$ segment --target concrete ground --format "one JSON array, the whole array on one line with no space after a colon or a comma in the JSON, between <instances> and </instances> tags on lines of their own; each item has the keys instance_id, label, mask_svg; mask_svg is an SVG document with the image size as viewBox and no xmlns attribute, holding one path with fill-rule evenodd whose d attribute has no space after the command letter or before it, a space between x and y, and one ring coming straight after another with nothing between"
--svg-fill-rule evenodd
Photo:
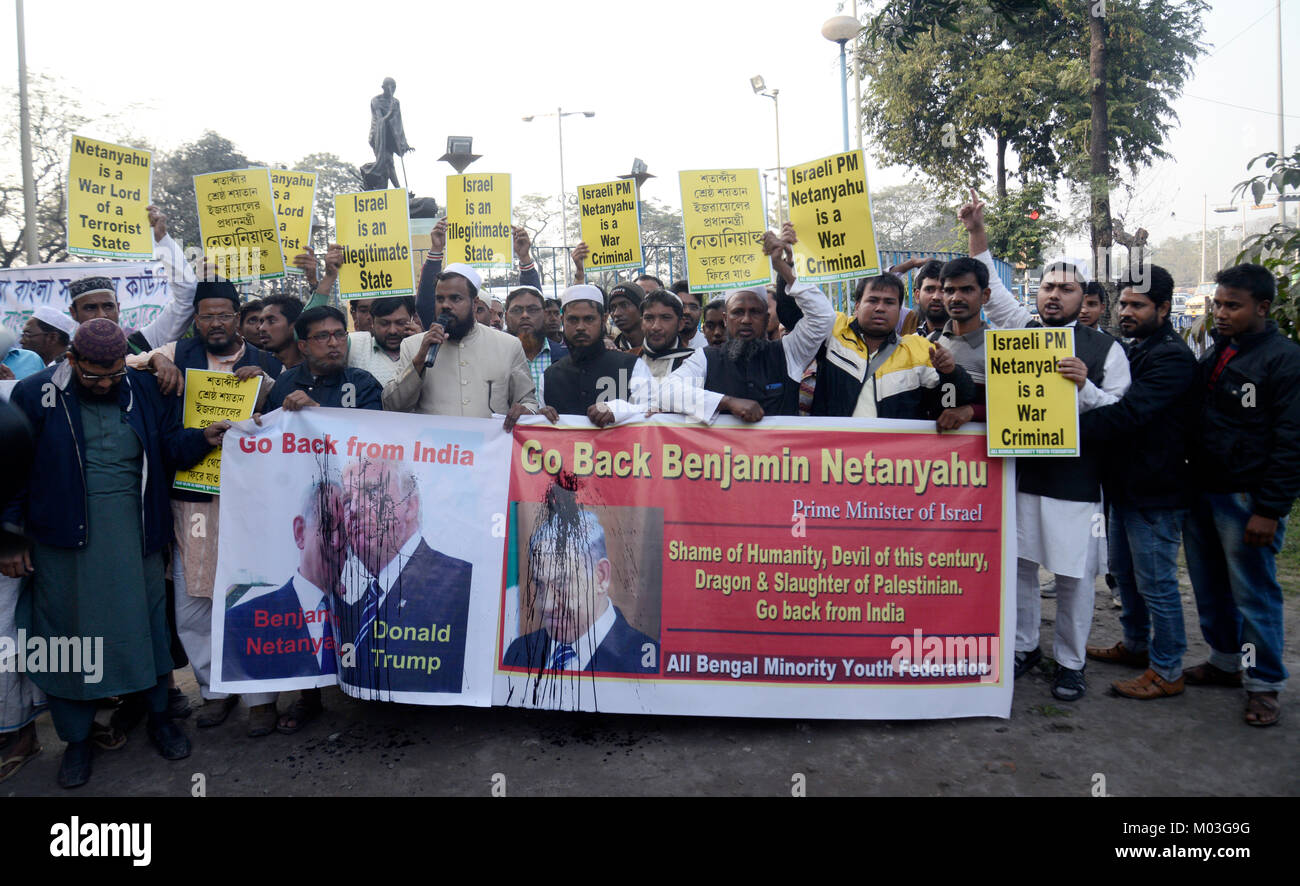
<instances>
[{"instance_id":1,"label":"concrete ground","mask_svg":"<svg viewBox=\"0 0 1300 886\"><path fill-rule=\"evenodd\" d=\"M191 758L171 764L160 759L139 727L122 750L98 752L91 783L73 792L57 788L56 773L62 749L47 715L37 721L44 753L0 787L0 796L189 795L200 773L208 796L373 795L488 795L496 783L510 795L789 795L802 774L807 795L1087 796L1100 786L1110 795L1263 796L1300 794L1300 705L1295 692L1283 693L1283 719L1271 729L1251 728L1242 721L1243 691L1192 687L1176 698L1143 703L1108 695L1109 682L1136 674L1135 670L1091 662L1087 697L1076 703L1058 702L1050 694L1050 663L1016 683L1012 718L917 721L807 721L560 713L507 709L437 708L353 701L334 689L324 690L327 713L296 735L249 739L242 704L222 726L199 731L191 718L183 725L194 744ZM1282 577L1286 593L1287 663L1292 674L1300 673L1297 639L1300 610L1297 574L1287 568ZM1091 643L1107 646L1122 636L1110 593L1099 579ZM1207 657L1184 576L1189 666ZM1044 600L1043 650L1050 655L1054 601ZM187 669L180 686L197 699L196 687Z\"/></svg>"}]
</instances>

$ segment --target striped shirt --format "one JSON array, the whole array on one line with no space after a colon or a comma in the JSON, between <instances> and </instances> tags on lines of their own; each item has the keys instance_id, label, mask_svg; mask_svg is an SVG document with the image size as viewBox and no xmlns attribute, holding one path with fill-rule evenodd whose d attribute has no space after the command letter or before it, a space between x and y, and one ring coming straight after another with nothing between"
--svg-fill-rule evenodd
<instances>
[{"instance_id":1,"label":"striped shirt","mask_svg":"<svg viewBox=\"0 0 1300 886\"><path fill-rule=\"evenodd\" d=\"M529 359L525 356L529 371L534 383L539 405L545 405L544 392L544 376L546 369L553 363L552 346L549 338L543 336L541 348L535 357Z\"/></svg>"}]
</instances>

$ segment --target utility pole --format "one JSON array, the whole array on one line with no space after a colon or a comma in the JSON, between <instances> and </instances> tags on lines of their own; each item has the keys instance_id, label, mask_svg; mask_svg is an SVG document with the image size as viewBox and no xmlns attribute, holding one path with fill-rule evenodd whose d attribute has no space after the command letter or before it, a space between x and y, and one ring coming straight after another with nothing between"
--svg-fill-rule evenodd
<instances>
[{"instance_id":1,"label":"utility pole","mask_svg":"<svg viewBox=\"0 0 1300 886\"><path fill-rule=\"evenodd\" d=\"M1200 282L1206 282L1206 244L1207 222L1207 212L1208 196L1203 194L1203 216L1202 233L1201 256L1201 267Z\"/></svg>"},{"instance_id":2,"label":"utility pole","mask_svg":"<svg viewBox=\"0 0 1300 886\"><path fill-rule=\"evenodd\" d=\"M26 258L29 265L40 264L39 252L36 195L32 163L32 148L30 132L30 113L28 105L23 0L16 0L19 91L21 160L22 168L25 218L24 229Z\"/></svg>"},{"instance_id":3,"label":"utility pole","mask_svg":"<svg viewBox=\"0 0 1300 886\"><path fill-rule=\"evenodd\" d=\"M1279 163L1286 154L1286 147L1284 134L1283 75L1281 0L1275 0L1275 10L1277 29L1276 43L1277 55L1277 117L1278 139L1278 157ZM1280 185L1278 189L1277 208L1279 223L1286 224L1286 204L1282 199L1284 187Z\"/></svg>"}]
</instances>

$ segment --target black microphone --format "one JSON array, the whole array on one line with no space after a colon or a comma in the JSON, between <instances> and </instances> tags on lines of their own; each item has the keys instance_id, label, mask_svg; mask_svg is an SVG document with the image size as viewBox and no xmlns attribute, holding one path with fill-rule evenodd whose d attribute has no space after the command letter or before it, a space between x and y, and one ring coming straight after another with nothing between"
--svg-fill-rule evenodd
<instances>
[{"instance_id":1,"label":"black microphone","mask_svg":"<svg viewBox=\"0 0 1300 886\"><path fill-rule=\"evenodd\" d=\"M447 330L456 323L456 317L449 312L445 312L436 317L435 324L442 326L444 330ZM440 344L433 344L430 348L425 363L425 368L433 367Z\"/></svg>"}]
</instances>

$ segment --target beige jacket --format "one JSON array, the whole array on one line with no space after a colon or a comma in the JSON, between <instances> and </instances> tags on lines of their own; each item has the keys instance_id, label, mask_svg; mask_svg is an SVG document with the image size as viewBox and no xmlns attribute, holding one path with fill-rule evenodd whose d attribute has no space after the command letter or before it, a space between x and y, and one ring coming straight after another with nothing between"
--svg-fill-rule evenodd
<instances>
[{"instance_id":1,"label":"beige jacket","mask_svg":"<svg viewBox=\"0 0 1300 886\"><path fill-rule=\"evenodd\" d=\"M538 407L534 384L519 339L508 334L477 323L461 341L446 340L439 348L434 366L419 373L413 363L424 333L412 334L402 342L396 377L384 385L383 402L385 410L471 417L489 417L493 414L506 414L514 403L522 403L535 411Z\"/></svg>"}]
</instances>

